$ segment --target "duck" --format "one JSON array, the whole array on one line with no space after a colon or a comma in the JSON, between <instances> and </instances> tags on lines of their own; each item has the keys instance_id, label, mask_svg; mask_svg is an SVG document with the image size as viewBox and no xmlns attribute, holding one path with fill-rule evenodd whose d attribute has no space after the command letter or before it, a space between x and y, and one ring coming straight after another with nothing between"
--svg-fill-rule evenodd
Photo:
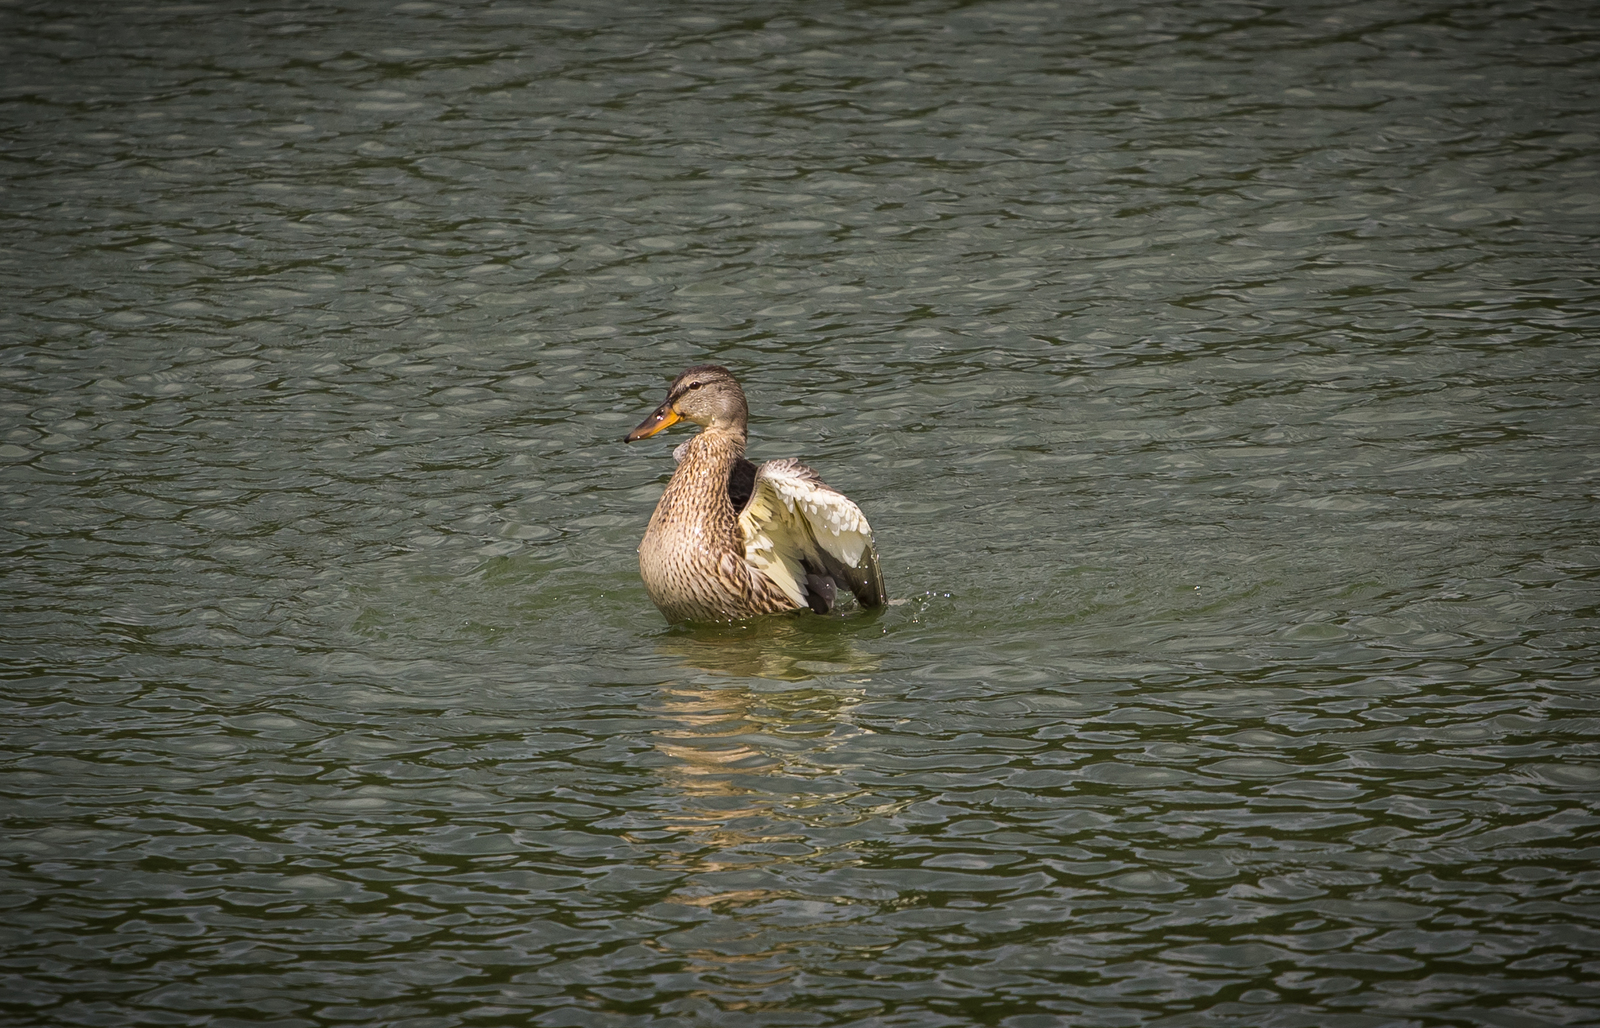
<instances>
[{"instance_id":1,"label":"duck","mask_svg":"<svg viewBox=\"0 0 1600 1028\"><path fill-rule=\"evenodd\" d=\"M792 457L755 464L746 458L749 411L745 394L732 373L722 365L702 364L687 368L672 383L663 402L624 438L628 444L651 437L683 421L701 428L673 451L678 463L653 513L638 550L640 571L647 593L668 622L735 622L765 615L808 610L822 615L833 611L844 589L865 609L885 606L887 598L872 530L862 510L844 494L827 486L814 470Z\"/></svg>"}]
</instances>

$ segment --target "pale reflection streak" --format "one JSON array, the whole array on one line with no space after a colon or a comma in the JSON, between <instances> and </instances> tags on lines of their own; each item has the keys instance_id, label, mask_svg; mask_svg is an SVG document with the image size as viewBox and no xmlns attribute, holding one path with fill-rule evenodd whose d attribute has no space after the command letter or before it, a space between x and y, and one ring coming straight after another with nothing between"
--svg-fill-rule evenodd
<instances>
[{"instance_id":1,"label":"pale reflection streak","mask_svg":"<svg viewBox=\"0 0 1600 1028\"><path fill-rule=\"evenodd\" d=\"M874 611L845 617L777 616L729 626L677 630L657 640L657 651L685 667L718 675L795 682L813 680L823 675L865 675L880 669L880 658L862 646L857 638L871 632L880 615Z\"/></svg>"},{"instance_id":2,"label":"pale reflection streak","mask_svg":"<svg viewBox=\"0 0 1600 1028\"><path fill-rule=\"evenodd\" d=\"M669 901L716 912L730 919L715 942L679 948L662 939L652 945L688 960L697 979L717 981L722 988L696 997L725 1011L749 1011L766 1004L760 997L783 991L798 969L799 932L837 922L839 904L822 902L815 926L795 922L795 904L820 898L793 890L716 883L718 877L771 870L765 877L790 877L775 866L810 861L824 855L806 835L776 828L799 820L809 824L885 814L875 803L864 807L849 803L862 789L842 786L837 765L820 758L842 741L865 732L850 716L860 699L849 678L876 669L879 659L858 645L853 632L817 631L803 619L780 618L749 626L663 637L659 649L697 671L728 677L730 681L699 685L681 681L664 684L655 712L677 723L657 732L656 747L673 761L663 773L683 801L662 827L684 833L692 852L663 858L656 866L694 875ZM819 684L768 693L737 682L735 678ZM775 931L764 907L787 900L782 931Z\"/></svg>"}]
</instances>

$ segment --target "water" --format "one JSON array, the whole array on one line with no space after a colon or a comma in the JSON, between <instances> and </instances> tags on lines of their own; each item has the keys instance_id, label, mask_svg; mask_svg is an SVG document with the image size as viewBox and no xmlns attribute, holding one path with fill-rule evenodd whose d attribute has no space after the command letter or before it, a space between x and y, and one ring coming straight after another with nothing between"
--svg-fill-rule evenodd
<instances>
[{"instance_id":1,"label":"water","mask_svg":"<svg viewBox=\"0 0 1600 1028\"><path fill-rule=\"evenodd\" d=\"M1511 1026L1593 1023L1597 1015L1597 474L1597 20L1583 5L1384 3L1349 5L744 5L278 4L225 15L183 6L13 4L0 12L3 544L4 1019L14 1025L1122 1025ZM861 504L876 527L893 608L714 629L668 629L639 584L633 554L681 436L621 445L682 367L709 359L733 367L751 396L754 457L802 456Z\"/></svg>"}]
</instances>

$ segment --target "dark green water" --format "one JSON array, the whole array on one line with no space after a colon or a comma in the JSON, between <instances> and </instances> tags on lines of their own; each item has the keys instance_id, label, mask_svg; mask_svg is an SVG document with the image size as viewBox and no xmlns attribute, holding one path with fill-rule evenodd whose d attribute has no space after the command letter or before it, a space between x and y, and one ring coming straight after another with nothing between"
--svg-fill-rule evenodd
<instances>
[{"instance_id":1,"label":"dark green water","mask_svg":"<svg viewBox=\"0 0 1600 1028\"><path fill-rule=\"evenodd\" d=\"M244 7L14 3L0 8L0 525L6 627L0 641L0 1019L9 1025L574 1026L1576 1026L1600 1019L1600 559L1599 18L1585 5L1385 3L1248 4L291 4ZM802 456L872 518L894 607L717 629L668 629L638 582L634 552L681 434L625 448L620 441L686 364L729 365L750 393L754 457Z\"/></svg>"}]
</instances>

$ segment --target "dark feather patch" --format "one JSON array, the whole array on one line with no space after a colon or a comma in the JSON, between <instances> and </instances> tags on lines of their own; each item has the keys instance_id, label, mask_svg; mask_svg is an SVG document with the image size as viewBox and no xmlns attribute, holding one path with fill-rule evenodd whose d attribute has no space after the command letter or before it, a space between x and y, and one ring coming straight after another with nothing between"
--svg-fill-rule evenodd
<instances>
[{"instance_id":1,"label":"dark feather patch","mask_svg":"<svg viewBox=\"0 0 1600 1028\"><path fill-rule=\"evenodd\" d=\"M808 606L817 614L828 614L834 607L836 602L837 588L833 578L825 574L820 574L813 570L809 562L805 562Z\"/></svg>"},{"instance_id":2,"label":"dark feather patch","mask_svg":"<svg viewBox=\"0 0 1600 1028\"><path fill-rule=\"evenodd\" d=\"M742 513L752 497L757 473L757 465L740 456L730 468L728 482L728 494L735 517Z\"/></svg>"}]
</instances>

